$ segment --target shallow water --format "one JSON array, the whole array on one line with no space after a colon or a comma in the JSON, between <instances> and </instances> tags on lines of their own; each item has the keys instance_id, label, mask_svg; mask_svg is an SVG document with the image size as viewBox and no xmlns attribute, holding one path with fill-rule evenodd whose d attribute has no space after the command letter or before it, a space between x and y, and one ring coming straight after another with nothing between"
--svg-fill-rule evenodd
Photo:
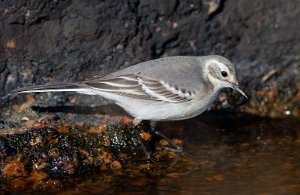
<instances>
[{"instance_id":1,"label":"shallow water","mask_svg":"<svg viewBox=\"0 0 300 195\"><path fill-rule=\"evenodd\" d=\"M227 114L212 113L203 115L197 118L188 121L167 123L160 124L158 128L166 129L166 134L175 134L183 138L185 152L189 153L192 157L180 157L170 162L163 162L151 163L148 168L143 164L128 165L119 170L103 172L91 171L83 173L74 177L62 177L54 178L60 181L60 186L54 191L63 194L80 194L84 193L97 194L208 194L263 194L286 193L296 194L300 193L300 135L299 120L295 119L262 119L251 116L234 116ZM135 166L143 166L145 167L137 170Z\"/></svg>"}]
</instances>

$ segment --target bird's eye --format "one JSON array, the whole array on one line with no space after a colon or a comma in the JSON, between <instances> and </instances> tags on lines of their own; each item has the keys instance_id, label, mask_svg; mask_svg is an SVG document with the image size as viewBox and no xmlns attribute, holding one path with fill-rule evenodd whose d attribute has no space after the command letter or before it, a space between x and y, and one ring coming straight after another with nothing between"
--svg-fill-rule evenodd
<instances>
[{"instance_id":1,"label":"bird's eye","mask_svg":"<svg viewBox=\"0 0 300 195\"><path fill-rule=\"evenodd\" d=\"M229 74L225 71L222 71L221 73L223 77L227 77L228 75Z\"/></svg>"}]
</instances>

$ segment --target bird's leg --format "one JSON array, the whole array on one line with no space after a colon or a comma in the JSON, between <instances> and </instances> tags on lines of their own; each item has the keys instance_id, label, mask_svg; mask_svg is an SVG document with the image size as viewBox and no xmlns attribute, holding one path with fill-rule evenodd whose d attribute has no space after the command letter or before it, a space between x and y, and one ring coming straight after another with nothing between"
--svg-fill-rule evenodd
<instances>
[{"instance_id":1,"label":"bird's leg","mask_svg":"<svg viewBox=\"0 0 300 195\"><path fill-rule=\"evenodd\" d=\"M133 123L133 130L135 134L137 139L141 146L143 151L144 152L148 162L150 161L152 162L156 162L151 156L151 155L148 151L143 142L141 138L141 136L138 131L137 128L137 127L142 121L142 120L138 118L134 118Z\"/></svg>"},{"instance_id":2,"label":"bird's leg","mask_svg":"<svg viewBox=\"0 0 300 195\"><path fill-rule=\"evenodd\" d=\"M133 127L135 127L139 125L142 121L142 119L138 118L134 118L133 123Z\"/></svg>"},{"instance_id":3,"label":"bird's leg","mask_svg":"<svg viewBox=\"0 0 300 195\"><path fill-rule=\"evenodd\" d=\"M0 102L2 103L7 102L11 100L17 96L17 93L13 92L9 93L8 93L4 96L0 97Z\"/></svg>"},{"instance_id":4,"label":"bird's leg","mask_svg":"<svg viewBox=\"0 0 300 195\"><path fill-rule=\"evenodd\" d=\"M161 137L166 140L169 144L173 146L176 149L168 148L164 148L168 150L173 150L178 153L181 154L183 154L183 150L182 146L180 146L174 143L174 141L169 138L159 131L155 130L155 128L154 128L156 123L155 121L151 121L150 123L151 129L151 131L155 133L157 135Z\"/></svg>"},{"instance_id":5,"label":"bird's leg","mask_svg":"<svg viewBox=\"0 0 300 195\"><path fill-rule=\"evenodd\" d=\"M9 93L6 95L1 97L1 100L6 100L8 99L13 95Z\"/></svg>"}]
</instances>

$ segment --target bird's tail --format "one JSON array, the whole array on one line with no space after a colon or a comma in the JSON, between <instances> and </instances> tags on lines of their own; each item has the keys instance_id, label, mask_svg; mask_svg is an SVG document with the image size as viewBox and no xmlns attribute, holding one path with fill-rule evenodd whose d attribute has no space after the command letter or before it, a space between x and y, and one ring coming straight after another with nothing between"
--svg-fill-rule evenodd
<instances>
[{"instance_id":1,"label":"bird's tail","mask_svg":"<svg viewBox=\"0 0 300 195\"><path fill-rule=\"evenodd\" d=\"M74 83L56 83L58 84L41 85L29 86L21 88L15 90L14 93L28 93L45 92L55 92L72 91L80 91L83 87L78 84Z\"/></svg>"},{"instance_id":2,"label":"bird's tail","mask_svg":"<svg viewBox=\"0 0 300 195\"><path fill-rule=\"evenodd\" d=\"M56 92L71 91L76 92L83 93L88 90L81 85L77 83L55 83L57 84L41 85L29 86L21 88L16 89L5 95L0 97L0 103L4 102L17 96L18 94L23 93L27 93L46 92Z\"/></svg>"}]
</instances>

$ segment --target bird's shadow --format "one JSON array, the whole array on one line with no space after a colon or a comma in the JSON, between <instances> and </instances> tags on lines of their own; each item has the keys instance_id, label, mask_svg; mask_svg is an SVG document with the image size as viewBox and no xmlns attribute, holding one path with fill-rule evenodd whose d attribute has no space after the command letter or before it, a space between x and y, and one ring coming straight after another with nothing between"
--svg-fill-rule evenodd
<instances>
[{"instance_id":1,"label":"bird's shadow","mask_svg":"<svg viewBox=\"0 0 300 195\"><path fill-rule=\"evenodd\" d=\"M112 105L105 105L92 107L90 106L81 106L77 105L73 106L34 106L30 107L33 108L31 109L37 112L43 112L54 113L59 112L63 113L82 114L87 114L92 115L97 114L101 114L105 115L106 114L123 115L127 115L125 111L120 107L116 105L110 104Z\"/></svg>"}]
</instances>

